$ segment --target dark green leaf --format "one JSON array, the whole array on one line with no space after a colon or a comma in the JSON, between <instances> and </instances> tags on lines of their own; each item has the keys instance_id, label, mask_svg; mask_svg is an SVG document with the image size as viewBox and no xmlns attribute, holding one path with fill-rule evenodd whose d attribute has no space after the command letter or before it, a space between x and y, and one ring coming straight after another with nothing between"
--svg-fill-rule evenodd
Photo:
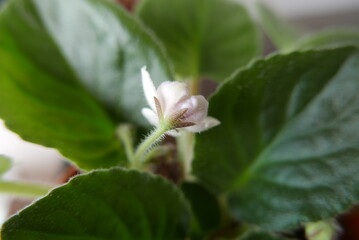
<instances>
[{"instance_id":1,"label":"dark green leaf","mask_svg":"<svg viewBox=\"0 0 359 240\"><path fill-rule=\"evenodd\" d=\"M7 172L9 169L10 171L11 165L12 167L12 161L7 156L1 155L0 156L0 176Z\"/></svg>"},{"instance_id":2,"label":"dark green leaf","mask_svg":"<svg viewBox=\"0 0 359 240\"><path fill-rule=\"evenodd\" d=\"M275 46L282 50L285 50L291 46L295 42L296 42L300 35L298 31L286 21L278 16L269 8L261 1L257 1L256 8L259 20L261 25Z\"/></svg>"},{"instance_id":3,"label":"dark green leaf","mask_svg":"<svg viewBox=\"0 0 359 240\"><path fill-rule=\"evenodd\" d=\"M140 76L140 68L146 64L156 83L167 80L167 69L158 47L155 43L136 21L127 15L117 4L104 0L14 0L5 5L0 17L0 90L0 117L4 119L8 127L19 134L26 140L59 149L62 154L78 164L82 168L89 169L118 165L123 155L115 134L116 123L125 120L141 123L145 122L139 111L145 104ZM112 117L104 111L105 107Z\"/></svg>"},{"instance_id":4,"label":"dark green leaf","mask_svg":"<svg viewBox=\"0 0 359 240\"><path fill-rule=\"evenodd\" d=\"M195 236L201 236L205 235L209 233L219 226L221 222L221 215L220 208L218 200L215 195L210 192L204 187L197 183L186 182L182 184L181 188L189 202L191 206L193 218L192 223L192 231Z\"/></svg>"},{"instance_id":5,"label":"dark green leaf","mask_svg":"<svg viewBox=\"0 0 359 240\"><path fill-rule=\"evenodd\" d=\"M58 240L112 240L148 240L152 239L161 240L184 240L189 223L189 214L187 204L179 190L174 185L160 177L136 171L129 171L118 169L96 171L75 178L65 185L52 191L45 197L36 202L7 221L2 228L2 240L41 240L45 239Z\"/></svg>"},{"instance_id":6,"label":"dark green leaf","mask_svg":"<svg viewBox=\"0 0 359 240\"><path fill-rule=\"evenodd\" d=\"M198 136L194 164L194 172L202 181L221 192L229 192L231 208L239 219L270 229L281 229L297 225L303 222L314 221L330 217L345 210L353 203L359 200L359 127L358 123L359 115L359 54L355 48L341 48L332 50L297 52L286 55L276 55L264 60L260 60L239 72L223 85L210 101L210 115L221 120L221 125Z\"/></svg>"},{"instance_id":7,"label":"dark green leaf","mask_svg":"<svg viewBox=\"0 0 359 240\"><path fill-rule=\"evenodd\" d=\"M322 48L335 47L349 45L359 47L359 28L331 28L327 29L317 32L315 32L307 36L300 40L295 44L293 45L292 49L299 49L318 48L318 47Z\"/></svg>"},{"instance_id":8,"label":"dark green leaf","mask_svg":"<svg viewBox=\"0 0 359 240\"><path fill-rule=\"evenodd\" d=\"M220 82L240 66L245 64L254 57L260 54L260 41L258 32L255 25L244 7L232 1L224 0L144 0L139 5L137 11L140 17L147 26L161 39L174 63L176 71L182 78L189 77L207 77Z\"/></svg>"},{"instance_id":9,"label":"dark green leaf","mask_svg":"<svg viewBox=\"0 0 359 240\"><path fill-rule=\"evenodd\" d=\"M240 238L237 240L284 240L287 239L280 236L270 233L263 231L253 231Z\"/></svg>"}]
</instances>

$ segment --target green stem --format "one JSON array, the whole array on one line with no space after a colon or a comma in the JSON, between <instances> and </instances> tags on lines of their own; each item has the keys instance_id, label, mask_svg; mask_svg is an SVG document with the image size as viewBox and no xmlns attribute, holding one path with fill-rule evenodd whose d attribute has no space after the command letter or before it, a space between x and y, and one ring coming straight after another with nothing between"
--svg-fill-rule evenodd
<instances>
[{"instance_id":1,"label":"green stem","mask_svg":"<svg viewBox=\"0 0 359 240\"><path fill-rule=\"evenodd\" d=\"M194 133L190 132L184 132L181 136L177 138L178 149L179 157L182 163L184 170L186 180L191 178L190 172L191 174L191 168L194 150ZM192 95L196 95L199 94L200 81L200 77L194 77L189 83L190 90Z\"/></svg>"},{"instance_id":2,"label":"green stem","mask_svg":"<svg viewBox=\"0 0 359 240\"><path fill-rule=\"evenodd\" d=\"M4 181L0 181L0 193L7 193L13 195L21 196L34 197L39 197L45 195L51 188L51 187L40 185L28 183L16 182Z\"/></svg>"},{"instance_id":3,"label":"green stem","mask_svg":"<svg viewBox=\"0 0 359 240\"><path fill-rule=\"evenodd\" d=\"M164 134L166 132L171 129L172 124L163 122L153 131L150 134L138 147L134 155L134 157L132 163L132 168L139 169L141 168L143 163L143 159L146 159L146 152L155 144L159 141L161 140L161 138Z\"/></svg>"},{"instance_id":4,"label":"green stem","mask_svg":"<svg viewBox=\"0 0 359 240\"><path fill-rule=\"evenodd\" d=\"M194 134L191 132L186 132L184 131L181 136L177 137L177 142L179 157L183 166L184 171L185 175L184 175L186 179L188 179L192 176L190 175L191 171L191 163L193 158L194 146Z\"/></svg>"},{"instance_id":5,"label":"green stem","mask_svg":"<svg viewBox=\"0 0 359 240\"><path fill-rule=\"evenodd\" d=\"M124 146L126 155L129 161L129 162L133 162L134 157L133 140L132 132L133 128L131 125L127 124L123 124L118 127L117 132L118 137L120 138Z\"/></svg>"},{"instance_id":6,"label":"green stem","mask_svg":"<svg viewBox=\"0 0 359 240\"><path fill-rule=\"evenodd\" d=\"M192 95L195 95L199 94L200 90L199 87L200 89L200 80L202 80L198 77L196 77L192 79L189 83L190 91Z\"/></svg>"}]
</instances>

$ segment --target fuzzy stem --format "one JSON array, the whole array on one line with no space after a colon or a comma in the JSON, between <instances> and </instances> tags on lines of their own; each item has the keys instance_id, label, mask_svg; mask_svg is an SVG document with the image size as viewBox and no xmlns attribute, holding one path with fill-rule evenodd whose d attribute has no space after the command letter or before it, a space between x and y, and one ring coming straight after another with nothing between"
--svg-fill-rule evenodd
<instances>
[{"instance_id":1,"label":"fuzzy stem","mask_svg":"<svg viewBox=\"0 0 359 240\"><path fill-rule=\"evenodd\" d=\"M138 147L135 153L132 163L131 167L136 169L140 169L141 168L143 163L143 159L146 159L146 153L147 155L149 149L159 141L160 141L162 136L168 131L172 128L172 124L164 122L162 122L158 127L153 130L150 134Z\"/></svg>"},{"instance_id":2,"label":"fuzzy stem","mask_svg":"<svg viewBox=\"0 0 359 240\"><path fill-rule=\"evenodd\" d=\"M4 181L0 181L0 193L7 193L13 195L21 196L34 197L39 197L45 195L51 188L51 187L40 185L35 184L18 182Z\"/></svg>"}]
</instances>

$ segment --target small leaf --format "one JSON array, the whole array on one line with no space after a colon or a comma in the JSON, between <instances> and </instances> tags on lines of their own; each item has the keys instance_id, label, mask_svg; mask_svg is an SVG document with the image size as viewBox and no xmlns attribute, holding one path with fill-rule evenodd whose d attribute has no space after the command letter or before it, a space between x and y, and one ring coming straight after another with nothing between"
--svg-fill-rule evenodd
<instances>
[{"instance_id":1,"label":"small leaf","mask_svg":"<svg viewBox=\"0 0 359 240\"><path fill-rule=\"evenodd\" d=\"M227 192L231 209L237 218L264 228L278 230L299 225L304 222L310 222L331 217L344 211L359 199L359 122L359 54L355 48L340 48L331 50L296 52L286 55L275 55L267 59L259 60L236 74L224 84L210 101L209 115L217 118L221 121L221 125L199 135L196 140L195 157L193 164L194 174L205 183L220 192Z\"/></svg>"},{"instance_id":2,"label":"small leaf","mask_svg":"<svg viewBox=\"0 0 359 240\"><path fill-rule=\"evenodd\" d=\"M190 77L207 77L217 81L222 81L236 69L240 66L245 64L254 57L260 54L261 49L260 44L261 44L257 28L244 7L232 1L224 0L143 0L139 5L137 9L137 13L147 27L148 26L155 33L164 44L175 66L176 73L183 78Z\"/></svg>"},{"instance_id":3,"label":"small leaf","mask_svg":"<svg viewBox=\"0 0 359 240\"><path fill-rule=\"evenodd\" d=\"M153 239L160 240L184 240L189 223L189 214L187 204L179 190L172 184L160 177L136 171L128 171L120 169L111 169L92 172L72 179L69 183L50 192L47 196L41 199L11 218L2 226L2 240L30 240L41 239L62 240L66 239L77 240L106 240L110 239L133 240L149 240Z\"/></svg>"},{"instance_id":4,"label":"small leaf","mask_svg":"<svg viewBox=\"0 0 359 240\"><path fill-rule=\"evenodd\" d=\"M141 115L141 108L146 105L141 84L140 68L146 64L156 83L169 79L165 59L156 43L139 24L115 3L104 0L53 0L49 1L37 0L14 0L5 5L0 15L0 90L0 117L4 119L7 126L26 140L57 149L66 157L85 169L102 168L123 164L123 150L115 135L116 125L123 121L131 121L143 125L147 123Z\"/></svg>"},{"instance_id":5,"label":"small leaf","mask_svg":"<svg viewBox=\"0 0 359 240\"><path fill-rule=\"evenodd\" d=\"M283 19L278 16L267 6L261 1L257 0L256 3L256 8L259 21L264 30L268 35L275 46L282 50L285 50L291 46L300 36L299 31L295 29L295 27L290 25Z\"/></svg>"},{"instance_id":6,"label":"small leaf","mask_svg":"<svg viewBox=\"0 0 359 240\"><path fill-rule=\"evenodd\" d=\"M11 159L6 156L2 155L0 155L0 176L1 176L7 172L12 167L12 163Z\"/></svg>"},{"instance_id":7,"label":"small leaf","mask_svg":"<svg viewBox=\"0 0 359 240\"><path fill-rule=\"evenodd\" d=\"M193 218L192 219L192 231L195 236L191 237L200 237L200 240L205 235L216 229L220 225L221 221L221 215L220 208L218 200L215 195L199 184L197 183L186 182L181 185L182 191L189 202L191 206Z\"/></svg>"},{"instance_id":8,"label":"small leaf","mask_svg":"<svg viewBox=\"0 0 359 240\"><path fill-rule=\"evenodd\" d=\"M340 234L341 230L339 225L337 224L335 220L325 220L327 221L322 221L311 223L306 224L305 228L306 238L309 240L332 240L337 239Z\"/></svg>"},{"instance_id":9,"label":"small leaf","mask_svg":"<svg viewBox=\"0 0 359 240\"><path fill-rule=\"evenodd\" d=\"M321 31L315 32L301 39L293 45L292 50L297 49L320 48L324 48L346 46L355 46L359 48L359 28L328 28L330 29L325 29Z\"/></svg>"}]
</instances>

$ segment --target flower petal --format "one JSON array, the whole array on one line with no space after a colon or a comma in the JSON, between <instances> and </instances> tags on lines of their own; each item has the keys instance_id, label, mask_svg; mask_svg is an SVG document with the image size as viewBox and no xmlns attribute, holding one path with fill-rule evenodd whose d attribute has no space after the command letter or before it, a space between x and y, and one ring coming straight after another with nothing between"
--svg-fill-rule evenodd
<instances>
[{"instance_id":1,"label":"flower petal","mask_svg":"<svg viewBox=\"0 0 359 240\"><path fill-rule=\"evenodd\" d=\"M146 71L146 66L145 66L141 68L142 82L144 94L146 98L148 104L151 108L152 110L156 111L155 103L154 101L154 97L157 97L156 93L156 89L150 76L147 70Z\"/></svg>"},{"instance_id":2,"label":"flower petal","mask_svg":"<svg viewBox=\"0 0 359 240\"><path fill-rule=\"evenodd\" d=\"M220 124L220 121L215 118L211 117L206 117L203 121L193 126L183 128L183 130L185 130L191 132L199 132L207 130L210 128L211 128Z\"/></svg>"},{"instance_id":3,"label":"flower petal","mask_svg":"<svg viewBox=\"0 0 359 240\"><path fill-rule=\"evenodd\" d=\"M150 124L157 126L159 122L157 114L152 110L148 108L143 108L142 111L142 115L148 120Z\"/></svg>"},{"instance_id":4,"label":"flower petal","mask_svg":"<svg viewBox=\"0 0 359 240\"><path fill-rule=\"evenodd\" d=\"M208 102L204 97L200 95L195 95L197 96L192 96L182 103L180 107L182 108L186 108L189 110L185 113L183 121L199 123L205 120L208 110Z\"/></svg>"},{"instance_id":5,"label":"flower petal","mask_svg":"<svg viewBox=\"0 0 359 240\"><path fill-rule=\"evenodd\" d=\"M187 84L180 82L175 82L165 81L167 82L163 82L158 88L157 91L157 95L162 107L164 117L167 117L171 115L180 109L179 107L178 109L178 104L190 97L189 92L187 85Z\"/></svg>"}]
</instances>

